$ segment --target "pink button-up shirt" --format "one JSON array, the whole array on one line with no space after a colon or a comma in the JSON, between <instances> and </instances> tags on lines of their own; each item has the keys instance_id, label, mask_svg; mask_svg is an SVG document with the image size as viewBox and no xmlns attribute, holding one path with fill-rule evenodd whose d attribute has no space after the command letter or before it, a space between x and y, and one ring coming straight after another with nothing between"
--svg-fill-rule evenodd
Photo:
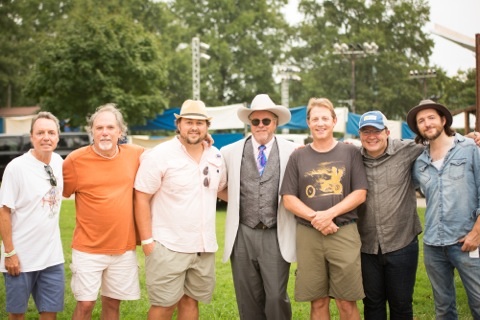
<instances>
[{"instance_id":1,"label":"pink button-up shirt","mask_svg":"<svg viewBox=\"0 0 480 320\"><path fill-rule=\"evenodd\" d=\"M218 149L214 147L206 147L199 163L192 159L178 139L178 137L157 146L143 155L135 183L135 190L154 195L151 202L152 224L153 239L159 242L170 250L187 253L200 252L216 252L218 248L216 238L215 227L217 192L226 186L226 173L224 169L222 157ZM205 186L205 177L208 181L208 186Z\"/></svg>"}]
</instances>

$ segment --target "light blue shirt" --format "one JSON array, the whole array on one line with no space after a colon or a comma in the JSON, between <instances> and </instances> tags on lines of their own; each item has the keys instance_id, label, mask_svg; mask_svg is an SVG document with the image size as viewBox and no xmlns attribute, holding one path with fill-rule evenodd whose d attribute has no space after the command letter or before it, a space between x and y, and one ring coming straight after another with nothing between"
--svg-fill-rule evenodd
<instances>
[{"instance_id":1,"label":"light blue shirt","mask_svg":"<svg viewBox=\"0 0 480 320\"><path fill-rule=\"evenodd\" d=\"M444 246L456 244L459 240L472 230L474 224L480 212L480 150L471 139L467 139L459 134L455 134L453 147L448 151L439 170L433 165L428 146L415 162L413 169L413 176L415 184L420 186L425 196L427 205L425 218L424 243L433 246Z\"/></svg>"}]
</instances>

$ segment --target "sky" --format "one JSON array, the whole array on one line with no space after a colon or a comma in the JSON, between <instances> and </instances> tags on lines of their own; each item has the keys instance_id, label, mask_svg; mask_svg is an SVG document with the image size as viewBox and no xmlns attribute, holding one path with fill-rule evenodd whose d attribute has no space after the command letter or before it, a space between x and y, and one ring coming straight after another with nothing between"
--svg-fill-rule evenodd
<instances>
[{"instance_id":1,"label":"sky","mask_svg":"<svg viewBox=\"0 0 480 320\"><path fill-rule=\"evenodd\" d=\"M474 38L476 33L480 33L480 19L477 17L480 12L480 0L429 0L431 9L430 16L431 23L435 23L467 36ZM446 71L449 76L455 75L459 69L464 70L471 68L475 68L476 63L474 53L454 43L435 35L431 34L431 38L435 41L435 46L430 60L432 65L437 65ZM287 20L293 23L299 22L301 18L297 11L297 7L299 0L289 0L289 4L285 11ZM425 26L425 31L429 32L431 29L431 24Z\"/></svg>"}]
</instances>

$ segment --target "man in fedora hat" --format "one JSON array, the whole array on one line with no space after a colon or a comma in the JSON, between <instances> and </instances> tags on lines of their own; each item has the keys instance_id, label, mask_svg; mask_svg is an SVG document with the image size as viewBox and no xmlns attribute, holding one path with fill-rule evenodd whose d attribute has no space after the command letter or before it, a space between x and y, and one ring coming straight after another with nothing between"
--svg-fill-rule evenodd
<instances>
[{"instance_id":1,"label":"man in fedora hat","mask_svg":"<svg viewBox=\"0 0 480 320\"><path fill-rule=\"evenodd\" d=\"M178 306L178 318L183 319L199 319L198 301L210 302L215 284L215 253L218 248L215 231L215 225L217 192L226 186L226 178L222 156L217 148L209 146L205 140L211 119L203 102L195 100L186 100L183 104L179 115L175 114L178 135L173 139L157 146L142 157L135 183L135 215L145 257L145 266L147 289L151 306L148 315L148 319L170 319Z\"/></svg>"},{"instance_id":2,"label":"man in fedora hat","mask_svg":"<svg viewBox=\"0 0 480 320\"><path fill-rule=\"evenodd\" d=\"M288 123L291 117L290 111L285 107L276 105L267 94L259 94L253 99L250 108L240 108L237 113L240 120L251 127L252 136L221 148L228 171L228 202L225 233L225 245L223 261L231 260L233 278L240 319L291 319L292 315L290 302L287 291L290 263L295 261L295 225L294 216L286 211L281 201L278 191L289 156L298 145L274 135L278 126Z\"/></svg>"},{"instance_id":3,"label":"man in fedora hat","mask_svg":"<svg viewBox=\"0 0 480 320\"><path fill-rule=\"evenodd\" d=\"M457 133L451 128L452 116L447 107L430 100L423 100L409 111L407 118L408 126L417 134L416 141L427 146L415 162L413 170L414 181L423 189L427 203L425 216L424 247L424 263L433 289L436 319L458 319L455 298L454 269L457 269L468 297L468 301L473 318L480 319L480 260L479 256L480 236L480 159L479 149L472 140L468 139Z\"/></svg>"}]
</instances>

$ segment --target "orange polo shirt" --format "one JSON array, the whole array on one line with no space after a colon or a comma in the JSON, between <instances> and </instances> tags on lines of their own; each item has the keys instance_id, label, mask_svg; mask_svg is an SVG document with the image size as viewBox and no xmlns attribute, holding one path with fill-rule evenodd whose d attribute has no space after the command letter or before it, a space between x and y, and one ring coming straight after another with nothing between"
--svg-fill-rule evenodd
<instances>
[{"instance_id":1,"label":"orange polo shirt","mask_svg":"<svg viewBox=\"0 0 480 320\"><path fill-rule=\"evenodd\" d=\"M64 187L63 196L68 197L75 194L76 218L76 224L73 237L72 248L84 252L98 254L122 254L127 251L135 249L136 243L133 208L133 185L139 165L139 159L144 149L135 145L125 144L119 146L119 153L112 159L106 159L96 154L90 146L83 147L74 151L68 155L63 164Z\"/></svg>"}]
</instances>

